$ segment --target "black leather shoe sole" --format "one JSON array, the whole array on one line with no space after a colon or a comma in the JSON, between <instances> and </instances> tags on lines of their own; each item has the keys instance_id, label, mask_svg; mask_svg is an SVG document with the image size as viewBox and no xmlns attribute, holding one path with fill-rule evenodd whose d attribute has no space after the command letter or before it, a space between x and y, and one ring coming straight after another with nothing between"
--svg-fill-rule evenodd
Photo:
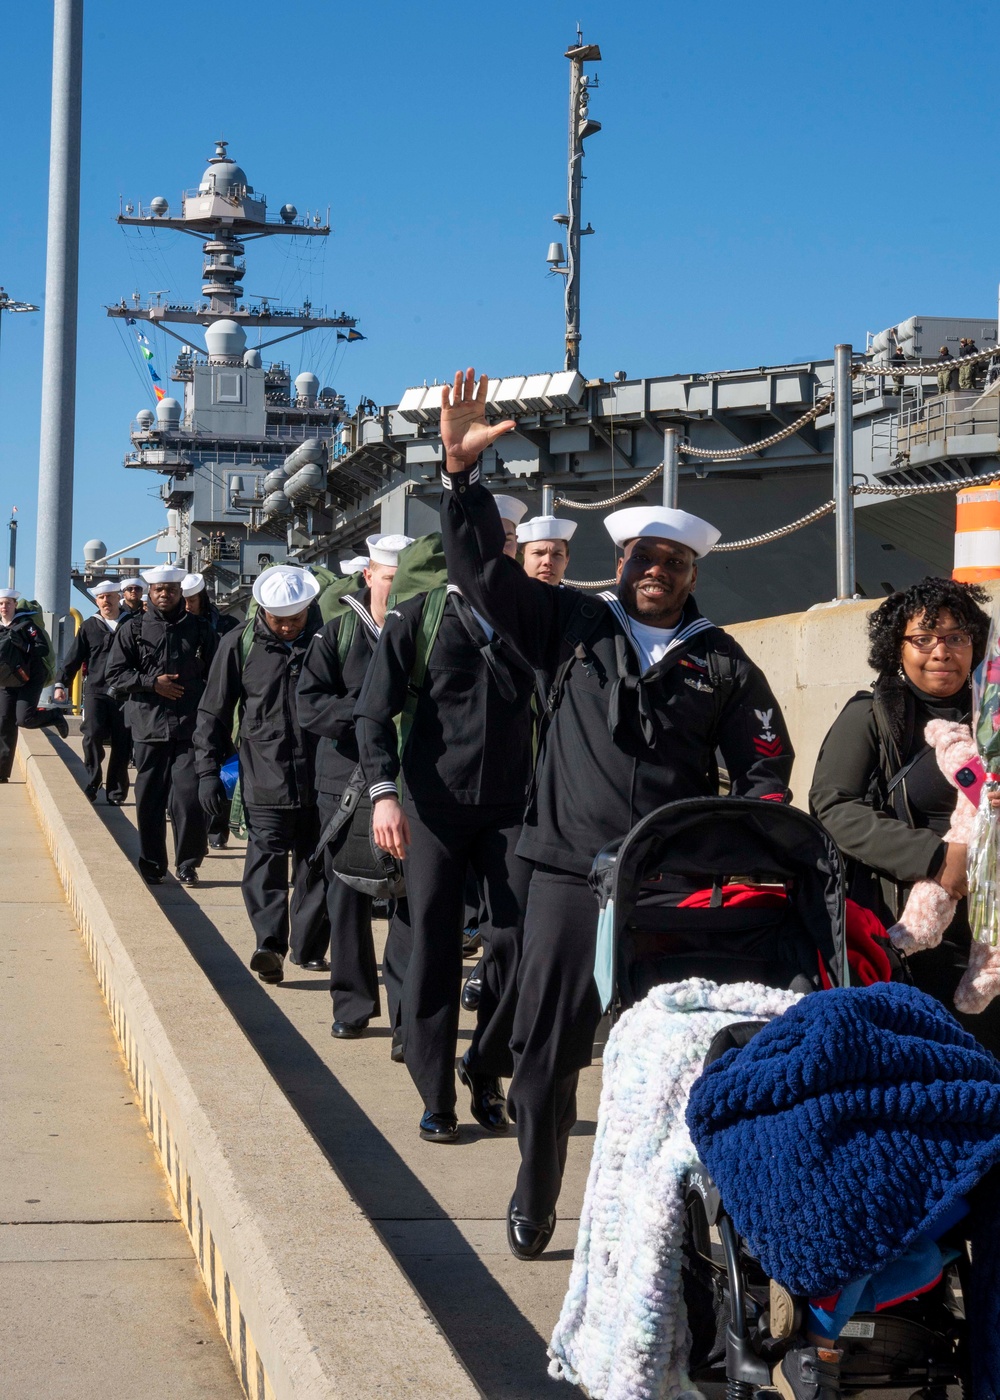
<instances>
[{"instance_id":1,"label":"black leather shoe sole","mask_svg":"<svg viewBox=\"0 0 1000 1400\"><path fill-rule=\"evenodd\" d=\"M324 959L314 959L302 962L299 965L305 970L320 972L330 972L330 964Z\"/></svg>"},{"instance_id":2,"label":"black leather shoe sole","mask_svg":"<svg viewBox=\"0 0 1000 1400\"><path fill-rule=\"evenodd\" d=\"M507 1133L511 1124L507 1115L505 1101L502 1094L494 1096L493 1105L487 1105L479 1102L480 1089L476 1083L476 1077L469 1072L464 1061L460 1061L457 1070L459 1080L470 1092L470 1111L475 1120L487 1131L497 1134Z\"/></svg>"},{"instance_id":3,"label":"black leather shoe sole","mask_svg":"<svg viewBox=\"0 0 1000 1400\"><path fill-rule=\"evenodd\" d=\"M458 1140L459 1134L457 1119L454 1115L425 1113L420 1121L419 1135L422 1140L434 1143L452 1143Z\"/></svg>"},{"instance_id":4,"label":"black leather shoe sole","mask_svg":"<svg viewBox=\"0 0 1000 1400\"><path fill-rule=\"evenodd\" d=\"M352 1040L361 1038L367 1026L338 1021L334 1021L331 1030L332 1037L344 1040Z\"/></svg>"},{"instance_id":5,"label":"black leather shoe sole","mask_svg":"<svg viewBox=\"0 0 1000 1400\"><path fill-rule=\"evenodd\" d=\"M269 948L259 948L253 954L250 961L250 970L256 972L261 981L270 984L277 984L283 981L284 976L283 959L281 955Z\"/></svg>"},{"instance_id":6,"label":"black leather shoe sole","mask_svg":"<svg viewBox=\"0 0 1000 1400\"><path fill-rule=\"evenodd\" d=\"M507 1241L512 1254L524 1261L536 1260L544 1251L551 1240L556 1224L555 1211L544 1224L537 1224L520 1217L512 1199L509 1205L507 1215Z\"/></svg>"}]
</instances>

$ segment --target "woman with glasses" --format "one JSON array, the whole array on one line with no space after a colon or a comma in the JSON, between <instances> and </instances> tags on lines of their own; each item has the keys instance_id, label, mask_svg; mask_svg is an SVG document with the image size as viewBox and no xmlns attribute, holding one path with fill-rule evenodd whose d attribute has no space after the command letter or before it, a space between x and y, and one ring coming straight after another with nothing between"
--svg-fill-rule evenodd
<instances>
[{"instance_id":1,"label":"woman with glasses","mask_svg":"<svg viewBox=\"0 0 1000 1400\"><path fill-rule=\"evenodd\" d=\"M907 590L894 593L869 615L869 663L877 674L873 687L849 700L825 738L817 762L810 794L810 808L831 833L847 863L848 894L891 926L898 916L910 887L920 878L932 878L961 902L940 946L911 955L907 967L914 983L954 1011L953 994L966 964L970 938L965 899L967 847L943 841L955 808L956 790L946 781L923 734L932 717L968 723L971 716L971 673L985 655L990 618L980 605L989 599L983 587L930 576ZM1000 1055L1000 1004L997 1000L982 1015L958 1018L992 1053Z\"/></svg>"}]
</instances>

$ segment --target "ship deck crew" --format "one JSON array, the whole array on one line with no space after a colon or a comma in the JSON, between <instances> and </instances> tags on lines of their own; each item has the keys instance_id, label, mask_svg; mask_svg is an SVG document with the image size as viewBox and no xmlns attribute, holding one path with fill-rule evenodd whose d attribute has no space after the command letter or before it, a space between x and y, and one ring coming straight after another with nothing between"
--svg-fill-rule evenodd
<instances>
[{"instance_id":1,"label":"ship deck crew","mask_svg":"<svg viewBox=\"0 0 1000 1400\"><path fill-rule=\"evenodd\" d=\"M117 581L105 580L88 589L99 611L83 622L56 676L53 698L58 703L65 702L74 678L82 669L84 673L82 738L84 763L87 771L86 796L93 802L103 783L108 805L119 806L127 799L130 785L128 767L131 750L131 738L120 703L111 693L105 679L106 666L120 621L121 591ZM108 753L107 776L103 779L103 766L106 749Z\"/></svg>"},{"instance_id":2,"label":"ship deck crew","mask_svg":"<svg viewBox=\"0 0 1000 1400\"><path fill-rule=\"evenodd\" d=\"M143 572L149 588L149 607L119 622L106 668L106 684L119 699L126 696L125 717L132 734L136 771L135 790L137 822L140 840L139 869L149 884L159 884L167 870L166 813L170 809L178 880L187 885L197 884L197 870L207 851L205 818L199 800L194 760L193 739L197 708L216 648L216 636L208 622L185 611L181 591L185 569L164 564Z\"/></svg>"},{"instance_id":3,"label":"ship deck crew","mask_svg":"<svg viewBox=\"0 0 1000 1400\"><path fill-rule=\"evenodd\" d=\"M616 588L596 599L572 589L548 587L528 578L503 555L503 529L490 495L479 482L478 455L513 423L486 426L486 376L477 387L472 369L444 390L441 430L446 453L442 528L449 573L469 600L535 668L554 675L551 718L543 736L518 854L533 865L525 922L512 1046L515 1068L509 1094L522 1160L508 1214L508 1242L518 1258L536 1258L551 1238L570 1130L575 1120L578 1071L589 1064L601 1009L593 977L597 907L586 878L600 849L665 802L717 792L716 749L721 750L734 795L785 801L793 755L778 707L764 676L731 638L700 615L692 596L699 562L720 537L715 527L685 512L654 506L615 511L604 524L621 549Z\"/></svg>"},{"instance_id":4,"label":"ship deck crew","mask_svg":"<svg viewBox=\"0 0 1000 1400\"><path fill-rule=\"evenodd\" d=\"M517 526L516 537L522 556L523 570L528 577L556 586L562 583L569 564L569 543L577 528L576 521L541 515L526 520Z\"/></svg>"},{"instance_id":5,"label":"ship deck crew","mask_svg":"<svg viewBox=\"0 0 1000 1400\"><path fill-rule=\"evenodd\" d=\"M142 577L135 576L124 579L120 583L122 602L122 612L135 615L143 611L146 586Z\"/></svg>"},{"instance_id":6,"label":"ship deck crew","mask_svg":"<svg viewBox=\"0 0 1000 1400\"><path fill-rule=\"evenodd\" d=\"M33 615L17 611L18 589L3 587L0 591L0 643L11 642L11 652L18 674L25 677L22 684L0 685L0 783L7 783L12 770L19 728L55 727L63 738L68 737L68 725L61 710L54 708L39 708L38 703L45 681L45 662L49 647L48 640L36 624Z\"/></svg>"},{"instance_id":7,"label":"ship deck crew","mask_svg":"<svg viewBox=\"0 0 1000 1400\"><path fill-rule=\"evenodd\" d=\"M412 542L406 535L388 534L368 538L369 555L364 563L364 587L345 599L351 611L326 623L309 644L299 681L297 701L299 723L317 738L316 783L321 829L339 808L345 785L358 767L359 758L353 713L384 622L387 602L398 565L399 552ZM378 971L372 930L372 899L338 879L332 868L333 850L328 846L324 855L330 935L330 986L333 1005L332 1035L339 1039L357 1039L380 1009ZM346 653L340 655L346 637Z\"/></svg>"},{"instance_id":8,"label":"ship deck crew","mask_svg":"<svg viewBox=\"0 0 1000 1400\"><path fill-rule=\"evenodd\" d=\"M315 576L293 565L275 565L259 575L252 588L258 607L247 648L242 631L230 633L220 644L199 706L195 736L196 763L201 801L209 817L219 815L229 803L218 772L230 753L234 716L238 716L237 749L248 832L242 891L257 943L249 965L264 982L282 982L284 957L289 951L300 966L324 969L328 931L323 880L310 878L309 863L320 833L314 782L315 739L298 724L295 694L307 645L323 623L315 600L321 588ZM289 900L289 855L292 860L292 892Z\"/></svg>"},{"instance_id":9,"label":"ship deck crew","mask_svg":"<svg viewBox=\"0 0 1000 1400\"><path fill-rule=\"evenodd\" d=\"M449 584L435 638L426 657L426 673L416 692L409 736L400 759L395 722L410 692L426 603L435 595L419 595L390 610L355 712L360 756L374 805L373 832L378 844L403 860L412 948L402 981L401 1012L403 1058L425 1105L419 1131L426 1141L451 1142L457 1138L455 1067L462 965L465 875L470 864L483 885L489 916L481 931L488 955L475 1035L458 1073L471 1092L473 1117L489 1131L507 1131L508 1123L500 1079L511 1071L509 1044L517 957L528 870L515 856L531 763L530 711L533 677L494 631ZM508 519L511 548L515 548L514 523ZM402 807L395 787L402 774Z\"/></svg>"},{"instance_id":10,"label":"ship deck crew","mask_svg":"<svg viewBox=\"0 0 1000 1400\"><path fill-rule=\"evenodd\" d=\"M231 615L221 613L209 598L203 574L195 572L189 574L182 580L181 589L187 611L207 619L211 624L218 639L243 626L239 619ZM226 804L219 814L206 818L209 846L215 850L223 850L228 846L230 831L230 804ZM236 750L231 746L226 758L232 757Z\"/></svg>"}]
</instances>

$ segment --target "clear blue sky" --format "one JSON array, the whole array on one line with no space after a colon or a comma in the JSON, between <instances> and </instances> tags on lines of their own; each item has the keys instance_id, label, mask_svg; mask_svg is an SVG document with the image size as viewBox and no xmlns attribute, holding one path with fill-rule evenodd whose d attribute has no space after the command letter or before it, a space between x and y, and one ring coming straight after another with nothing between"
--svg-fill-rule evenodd
<instances>
[{"instance_id":1,"label":"clear blue sky","mask_svg":"<svg viewBox=\"0 0 1000 1400\"><path fill-rule=\"evenodd\" d=\"M995 315L1000 253L996 94L1000 45L996 8L985 3L876 5L845 0L833 7L783 3L680 5L671 0L488 5L307 0L214 7L188 0L161 7L88 0L86 12L83 183L74 557L95 534L115 549L161 526L156 477L121 469L131 418L152 396L102 306L137 287L192 300L200 291L200 245L180 235L128 237L113 224L120 195L145 201L195 185L220 133L271 206L332 207L333 234L326 251L250 245L247 290L348 309L369 339L346 350L330 375L332 346L290 351L291 368L316 368L350 400L394 401L406 386L470 362L499 374L561 366L562 281L546 276L545 247L559 233L550 216L565 207L566 49L578 21L605 54L591 111L605 129L587 143L585 211L598 233L585 244L582 366L589 375L654 374L816 358L912 314ZM0 221L0 282L17 298L43 302L51 39L49 5L8 7L0 98L4 191ZM18 583L32 583L43 318L6 317L0 361L0 519L16 503L22 523ZM165 379L171 354L159 340L159 370Z\"/></svg>"}]
</instances>

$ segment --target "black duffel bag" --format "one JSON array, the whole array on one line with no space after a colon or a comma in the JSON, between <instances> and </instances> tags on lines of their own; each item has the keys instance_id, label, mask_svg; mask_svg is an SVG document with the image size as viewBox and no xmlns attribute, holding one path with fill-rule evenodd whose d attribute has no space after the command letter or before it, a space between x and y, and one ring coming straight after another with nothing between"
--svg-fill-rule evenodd
<instances>
[{"instance_id":1,"label":"black duffel bag","mask_svg":"<svg viewBox=\"0 0 1000 1400\"><path fill-rule=\"evenodd\" d=\"M16 630L8 629L0 638L0 688L16 688L24 685L30 679L30 644L27 638L22 638Z\"/></svg>"},{"instance_id":2,"label":"black duffel bag","mask_svg":"<svg viewBox=\"0 0 1000 1400\"><path fill-rule=\"evenodd\" d=\"M375 844L372 829L373 805L359 765L346 784L339 807L323 828L311 863L314 867L321 861L327 846L332 847L332 868L337 877L352 889L376 899L402 896L405 891L401 862Z\"/></svg>"}]
</instances>

